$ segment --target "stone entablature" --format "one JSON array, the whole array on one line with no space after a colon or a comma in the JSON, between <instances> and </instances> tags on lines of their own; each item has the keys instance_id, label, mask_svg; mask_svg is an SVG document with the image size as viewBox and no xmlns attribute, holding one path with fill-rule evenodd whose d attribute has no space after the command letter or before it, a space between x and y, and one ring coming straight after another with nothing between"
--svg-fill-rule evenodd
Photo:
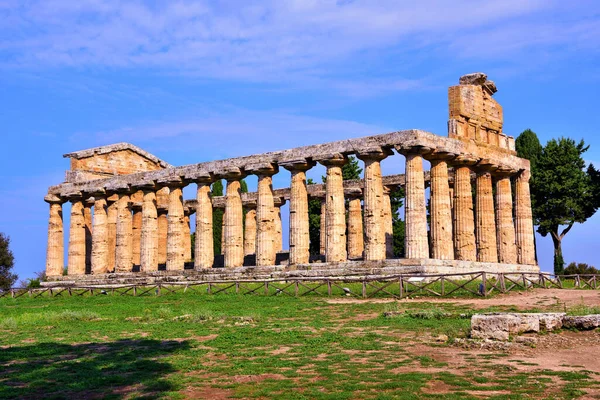
<instances>
[{"instance_id":1,"label":"stone entablature","mask_svg":"<svg viewBox=\"0 0 600 400\"><path fill-rule=\"evenodd\" d=\"M227 268L243 267L251 257L257 267L275 266L283 248L280 206L290 201L288 264L292 267L310 262L308 198L321 198L320 259L329 264L385 262L393 257L393 231L390 192L396 185L405 187L406 256L409 264L431 259L458 266L472 265L473 270L481 270L486 265L502 263L513 269L514 263L536 270L529 185L529 162L515 156L509 140L500 144L502 121L501 107L490 98L496 87L482 74L472 74L461 78L458 89L451 88L450 113L449 138L418 130L410 130L229 159L172 167L129 144L119 144L70 154L72 160L92 159L86 168L114 176L82 182L68 182L50 188L45 200L50 204L48 235L47 274L56 278L62 270L63 232L62 202L72 202L68 254L68 270L71 275L141 272L152 273L162 267L169 271L183 271L187 261L198 271L216 266L217 255L213 250L213 209L224 207L222 233L222 264ZM341 171L351 154L364 162L364 180L343 182ZM380 162L389 157L396 157L395 152L404 157L406 174L382 177ZM326 185L307 185L306 172L318 163L326 167ZM154 164L133 166L155 170L127 174L127 155L132 153ZM272 178L282 167L291 172L290 188L273 190ZM242 194L240 180L249 175L258 176L258 192ZM225 196L211 199L209 186L219 179L226 179ZM190 219L195 210L196 230L195 257L192 261ZM197 185L197 200L183 201L183 187ZM431 191L431 207L428 218L426 187ZM461 124L466 135L457 136L453 127ZM424 160L431 162L431 171L424 171ZM476 126L474 137L469 134L469 126ZM510 192L514 182L515 196Z\"/></svg>"}]
</instances>

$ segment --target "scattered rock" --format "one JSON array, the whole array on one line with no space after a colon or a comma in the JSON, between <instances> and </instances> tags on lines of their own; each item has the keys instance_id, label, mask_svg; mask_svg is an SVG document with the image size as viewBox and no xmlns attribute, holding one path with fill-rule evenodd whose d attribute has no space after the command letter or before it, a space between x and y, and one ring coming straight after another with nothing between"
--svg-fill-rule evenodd
<instances>
[{"instance_id":1,"label":"scattered rock","mask_svg":"<svg viewBox=\"0 0 600 400\"><path fill-rule=\"evenodd\" d=\"M565 317L565 313L543 313L539 315L539 324L540 330L543 330L549 332L562 328L563 324L563 318Z\"/></svg>"},{"instance_id":2,"label":"scattered rock","mask_svg":"<svg viewBox=\"0 0 600 400\"><path fill-rule=\"evenodd\" d=\"M440 334L435 340L437 342L441 342L443 343L448 341L448 336L444 334Z\"/></svg>"},{"instance_id":3,"label":"scattered rock","mask_svg":"<svg viewBox=\"0 0 600 400\"><path fill-rule=\"evenodd\" d=\"M537 338L529 336L516 336L514 340L517 343L525 344L531 346L533 346L538 343L536 342L538 341Z\"/></svg>"},{"instance_id":4,"label":"scattered rock","mask_svg":"<svg viewBox=\"0 0 600 400\"><path fill-rule=\"evenodd\" d=\"M459 78L459 84L462 85L476 85L480 86L484 84L485 83L487 79L487 75L485 73L479 72L475 72L477 73L472 73L464 75Z\"/></svg>"},{"instance_id":5,"label":"scattered rock","mask_svg":"<svg viewBox=\"0 0 600 400\"><path fill-rule=\"evenodd\" d=\"M594 315L578 316L565 316L563 319L563 327L573 329L583 330L587 330L594 329L600 327L600 314L592 314Z\"/></svg>"}]
</instances>

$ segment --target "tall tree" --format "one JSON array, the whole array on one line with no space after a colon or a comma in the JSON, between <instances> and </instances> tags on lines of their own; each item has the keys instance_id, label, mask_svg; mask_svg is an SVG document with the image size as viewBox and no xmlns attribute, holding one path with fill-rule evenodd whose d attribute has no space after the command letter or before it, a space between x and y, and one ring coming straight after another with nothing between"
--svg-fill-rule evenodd
<instances>
[{"instance_id":1,"label":"tall tree","mask_svg":"<svg viewBox=\"0 0 600 400\"><path fill-rule=\"evenodd\" d=\"M536 164L535 174L532 179L532 195L534 207L534 222L538 227L538 232L544 237L550 234L554 245L554 274L563 274L564 266L564 261L562 253L562 240L571 229L575 223L583 223L594 214L600 205L599 198L600 186L598 172L591 163L586 169L584 160L582 156L588 149L583 140L578 143L569 138L551 139L545 146Z\"/></svg>"},{"instance_id":2,"label":"tall tree","mask_svg":"<svg viewBox=\"0 0 600 400\"><path fill-rule=\"evenodd\" d=\"M16 274L12 273L11 271L14 265L14 257L12 252L9 247L10 243L10 237L0 232L0 290L7 290L11 288L18 278Z\"/></svg>"},{"instance_id":3,"label":"tall tree","mask_svg":"<svg viewBox=\"0 0 600 400\"><path fill-rule=\"evenodd\" d=\"M347 163L342 168L342 176L343 180L348 180L359 179L361 178L362 168L360 168L358 159L354 156L350 156Z\"/></svg>"}]
</instances>

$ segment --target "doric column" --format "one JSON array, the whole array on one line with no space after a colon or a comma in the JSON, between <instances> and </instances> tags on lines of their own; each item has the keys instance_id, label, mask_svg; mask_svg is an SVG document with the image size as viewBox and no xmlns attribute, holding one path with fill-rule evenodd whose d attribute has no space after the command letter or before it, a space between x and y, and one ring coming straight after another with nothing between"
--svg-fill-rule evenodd
<instances>
[{"instance_id":1,"label":"doric column","mask_svg":"<svg viewBox=\"0 0 600 400\"><path fill-rule=\"evenodd\" d=\"M383 221L383 228L385 240L385 252L386 258L394 258L393 241L393 217L391 207L391 197L390 199L391 188L384 186L383 191L383 208L381 216L381 220Z\"/></svg>"},{"instance_id":2,"label":"doric column","mask_svg":"<svg viewBox=\"0 0 600 400\"><path fill-rule=\"evenodd\" d=\"M94 200L92 239L92 250L91 269L92 274L101 274L108 273L108 241L107 206L107 201L105 195L102 193L93 193L95 201Z\"/></svg>"},{"instance_id":3,"label":"doric column","mask_svg":"<svg viewBox=\"0 0 600 400\"><path fill-rule=\"evenodd\" d=\"M359 188L358 193L349 196L348 209L348 224L347 222L348 241L347 246L349 259L357 259L363 257L364 247L364 239L363 224L361 200L362 192Z\"/></svg>"},{"instance_id":4,"label":"doric column","mask_svg":"<svg viewBox=\"0 0 600 400\"><path fill-rule=\"evenodd\" d=\"M246 256L256 254L257 223L257 215L256 204L244 204L245 214L245 219L244 242L244 255Z\"/></svg>"},{"instance_id":5,"label":"doric column","mask_svg":"<svg viewBox=\"0 0 600 400\"><path fill-rule=\"evenodd\" d=\"M132 207L132 261L133 265L140 266L140 248L141 242L142 220L142 209L141 205L137 204ZM144 195L142 193L140 197Z\"/></svg>"},{"instance_id":6,"label":"doric column","mask_svg":"<svg viewBox=\"0 0 600 400\"><path fill-rule=\"evenodd\" d=\"M183 248L184 262L192 261L191 242L191 235L190 216L189 211L184 209L183 233Z\"/></svg>"},{"instance_id":7,"label":"doric column","mask_svg":"<svg viewBox=\"0 0 600 400\"><path fill-rule=\"evenodd\" d=\"M482 262L489 262L498 263L497 243L497 236L495 220L492 180L490 171L498 167L487 165L478 165L476 179L476 208L475 212L476 220L477 261Z\"/></svg>"},{"instance_id":8,"label":"doric column","mask_svg":"<svg viewBox=\"0 0 600 400\"><path fill-rule=\"evenodd\" d=\"M118 194L119 198L117 202L116 244L115 255L115 272L131 272L133 265L133 240L132 215L130 193L126 191Z\"/></svg>"},{"instance_id":9,"label":"doric column","mask_svg":"<svg viewBox=\"0 0 600 400\"><path fill-rule=\"evenodd\" d=\"M281 252L283 248L282 228L281 211L281 206L285 204L285 199L281 199L280 203L275 203L274 216L275 235L275 239L274 243L275 253Z\"/></svg>"},{"instance_id":10,"label":"doric column","mask_svg":"<svg viewBox=\"0 0 600 400\"><path fill-rule=\"evenodd\" d=\"M93 200L90 204L84 203L83 213L84 217L85 239L85 268L84 273L91 274L91 265L92 243L92 214Z\"/></svg>"},{"instance_id":11,"label":"doric column","mask_svg":"<svg viewBox=\"0 0 600 400\"><path fill-rule=\"evenodd\" d=\"M513 207L511 181L508 173L497 173L498 177L496 181L496 221L497 231L498 253L498 260L500 263L517 264L517 253L515 239L515 228L513 216Z\"/></svg>"},{"instance_id":12,"label":"doric column","mask_svg":"<svg viewBox=\"0 0 600 400\"><path fill-rule=\"evenodd\" d=\"M210 186L212 182L212 176L208 176L196 178L197 187L196 223L195 254L194 266L196 270L211 268L214 262L213 223L213 211L211 198L210 194L211 190Z\"/></svg>"},{"instance_id":13,"label":"doric column","mask_svg":"<svg viewBox=\"0 0 600 400\"><path fill-rule=\"evenodd\" d=\"M118 216L117 205L118 196L107 196L107 272L113 272L115 269L116 246L116 242L117 216Z\"/></svg>"},{"instance_id":14,"label":"doric column","mask_svg":"<svg viewBox=\"0 0 600 400\"><path fill-rule=\"evenodd\" d=\"M71 209L69 235L68 260L68 275L84 275L86 272L86 229L84 211L84 204L80 195L79 196L75 196L70 199L72 204Z\"/></svg>"},{"instance_id":15,"label":"doric column","mask_svg":"<svg viewBox=\"0 0 600 400\"><path fill-rule=\"evenodd\" d=\"M62 204L64 200L58 196L52 195L47 195L44 200L49 204L50 208L49 212L48 231L47 245L46 262L46 275L50 277L53 276L60 276L63 274L64 264L64 249L63 226Z\"/></svg>"},{"instance_id":16,"label":"doric column","mask_svg":"<svg viewBox=\"0 0 600 400\"><path fill-rule=\"evenodd\" d=\"M290 207L289 211L290 215L289 224L289 264L292 265L309 263L310 253L309 215L308 212L308 196L306 178L306 171L314 166L313 162L303 159L284 163L281 165L291 173L290 198Z\"/></svg>"},{"instance_id":17,"label":"doric column","mask_svg":"<svg viewBox=\"0 0 600 400\"><path fill-rule=\"evenodd\" d=\"M166 185L169 189L168 202L168 211L167 220L168 224L167 231L167 253L166 270L183 270L185 259L185 240L183 196L182 191L184 184L179 177L171 180L158 183Z\"/></svg>"},{"instance_id":18,"label":"doric column","mask_svg":"<svg viewBox=\"0 0 600 400\"><path fill-rule=\"evenodd\" d=\"M341 154L337 153L318 161L327 168L326 181L326 231L325 254L327 262L339 262L346 261L347 257L346 244L346 229L345 204L342 171L341 167L347 163L347 157Z\"/></svg>"},{"instance_id":19,"label":"doric column","mask_svg":"<svg viewBox=\"0 0 600 400\"><path fill-rule=\"evenodd\" d=\"M157 210L158 241L157 257L157 262L159 265L164 264L166 265L167 260L168 234L168 208L164 208L158 207Z\"/></svg>"},{"instance_id":20,"label":"doric column","mask_svg":"<svg viewBox=\"0 0 600 400\"><path fill-rule=\"evenodd\" d=\"M275 265L276 255L276 211L274 203L272 184L272 176L278 172L278 166L270 163L262 163L256 165L248 166L247 171L258 176L257 204L256 217L257 221L256 242L256 266L264 266Z\"/></svg>"},{"instance_id":21,"label":"doric column","mask_svg":"<svg viewBox=\"0 0 600 400\"><path fill-rule=\"evenodd\" d=\"M244 259L243 236L243 210L241 196L241 187L240 180L244 175L239 168L232 167L226 170L222 176L227 180L226 193L226 209L224 217L224 263L225 267L242 267Z\"/></svg>"},{"instance_id":22,"label":"doric column","mask_svg":"<svg viewBox=\"0 0 600 400\"><path fill-rule=\"evenodd\" d=\"M370 151L364 151L357 154L358 158L364 161L364 211L365 253L364 251L365 260L382 260L386 258L386 233L384 229L385 224L382 219L384 212L383 208L384 204L384 199L381 167L380 162L390 153L381 149L374 149Z\"/></svg>"},{"instance_id":23,"label":"doric column","mask_svg":"<svg viewBox=\"0 0 600 400\"><path fill-rule=\"evenodd\" d=\"M516 177L515 190L515 224L517 252L519 264L536 265L535 257L534 236L529 181L530 179L530 170L524 170Z\"/></svg>"},{"instance_id":24,"label":"doric column","mask_svg":"<svg viewBox=\"0 0 600 400\"><path fill-rule=\"evenodd\" d=\"M476 261L476 251L474 227L473 202L471 180L471 170L468 165L472 165L476 160L459 157L456 161L455 172L454 195L454 210L453 217L455 259L459 260Z\"/></svg>"},{"instance_id":25,"label":"doric column","mask_svg":"<svg viewBox=\"0 0 600 400\"><path fill-rule=\"evenodd\" d=\"M141 242L140 245L140 271L145 272L154 271L158 271L158 230L157 215L156 192L152 185L148 185L143 191L142 214Z\"/></svg>"},{"instance_id":26,"label":"doric column","mask_svg":"<svg viewBox=\"0 0 600 400\"><path fill-rule=\"evenodd\" d=\"M322 199L321 203L320 220L320 250L319 254L322 256L325 256L326 248L326 236L327 238L326 229L326 212L327 208L325 199Z\"/></svg>"},{"instance_id":27,"label":"doric column","mask_svg":"<svg viewBox=\"0 0 600 400\"><path fill-rule=\"evenodd\" d=\"M425 191L423 167L423 159L422 155L415 152L409 152L405 154L406 160L406 196L405 203L406 237L405 241L406 257L410 259L421 258L429 258L429 251L427 231L427 222L425 198Z\"/></svg>"},{"instance_id":28,"label":"doric column","mask_svg":"<svg viewBox=\"0 0 600 400\"><path fill-rule=\"evenodd\" d=\"M454 259L454 247L452 239L452 218L450 192L448 178L448 167L447 160L453 158L454 154L442 153L436 153L428 157L431 163L430 176L430 234L431 236L432 258L437 259L450 260Z\"/></svg>"}]
</instances>

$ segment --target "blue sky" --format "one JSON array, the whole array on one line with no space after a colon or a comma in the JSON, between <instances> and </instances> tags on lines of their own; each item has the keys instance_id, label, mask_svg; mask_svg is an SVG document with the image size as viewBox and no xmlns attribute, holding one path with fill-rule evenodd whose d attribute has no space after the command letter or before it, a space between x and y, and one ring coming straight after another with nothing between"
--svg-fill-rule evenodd
<instances>
[{"instance_id":1,"label":"blue sky","mask_svg":"<svg viewBox=\"0 0 600 400\"><path fill-rule=\"evenodd\" d=\"M48 186L62 182L68 163L63 153L121 141L132 142L175 166L415 127L443 135L447 135L447 87L456 84L461 74L485 71L500 89L495 96L504 108L506 133L515 136L527 127L537 132L542 142L562 135L584 140L591 146L585 158L600 166L599 108L600 78L600 3L596 1L509 0L495 1L302 0L228 1L113 1L91 0L24 1L0 0L0 125L2 132L0 167L0 230L11 236L17 272L22 279L44 269L48 205L42 201ZM564 239L564 259L600 265L600 257L596 251L600 215L576 227ZM543 270L552 270L552 246L550 237L538 239L538 256ZM401 172L404 158L397 156L384 160L384 173ZM288 187L289 175L285 170L275 177L275 187ZM315 168L308 175L318 180L323 169ZM186 197L193 197L193 188L186 189ZM250 188L256 185L256 178L249 178Z\"/></svg>"}]
</instances>

